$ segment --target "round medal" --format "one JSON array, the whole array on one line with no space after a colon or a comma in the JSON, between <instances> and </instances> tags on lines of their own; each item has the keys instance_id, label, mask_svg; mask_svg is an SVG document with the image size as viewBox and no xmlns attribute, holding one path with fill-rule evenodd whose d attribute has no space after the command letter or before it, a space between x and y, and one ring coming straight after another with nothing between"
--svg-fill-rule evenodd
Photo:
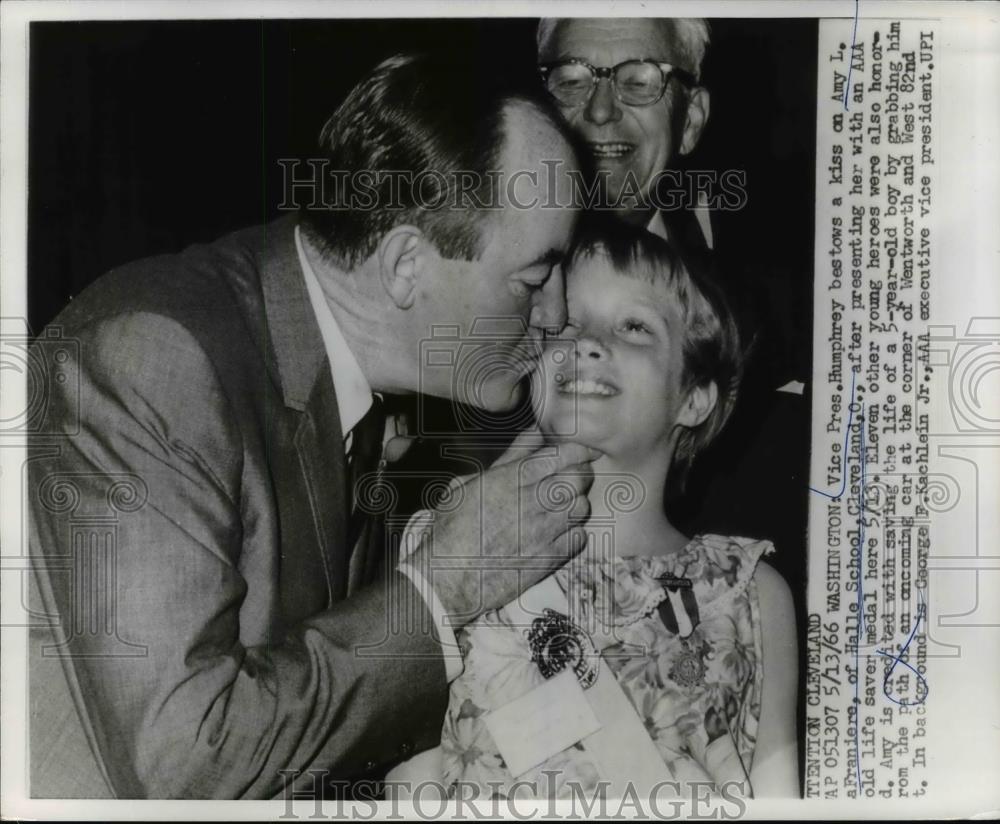
<instances>
[{"instance_id":1,"label":"round medal","mask_svg":"<svg viewBox=\"0 0 1000 824\"><path fill-rule=\"evenodd\" d=\"M701 652L693 648L687 640L682 640L682 646L683 650L676 658L668 674L674 682L684 687L694 687L704 684L707 669Z\"/></svg>"}]
</instances>

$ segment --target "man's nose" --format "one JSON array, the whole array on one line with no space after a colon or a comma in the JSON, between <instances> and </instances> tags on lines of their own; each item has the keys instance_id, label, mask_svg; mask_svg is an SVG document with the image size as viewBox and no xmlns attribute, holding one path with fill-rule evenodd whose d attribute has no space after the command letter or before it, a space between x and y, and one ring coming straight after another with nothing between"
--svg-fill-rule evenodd
<instances>
[{"instance_id":1,"label":"man's nose","mask_svg":"<svg viewBox=\"0 0 1000 824\"><path fill-rule=\"evenodd\" d=\"M585 108L585 118L596 125L601 125L605 123L620 120L622 113L615 96L609 78L600 78Z\"/></svg>"},{"instance_id":2,"label":"man's nose","mask_svg":"<svg viewBox=\"0 0 1000 824\"><path fill-rule=\"evenodd\" d=\"M566 324L567 312L563 271L561 266L556 266L553 270L541 289L536 294L530 317L530 325L537 329L553 335L558 334Z\"/></svg>"}]
</instances>

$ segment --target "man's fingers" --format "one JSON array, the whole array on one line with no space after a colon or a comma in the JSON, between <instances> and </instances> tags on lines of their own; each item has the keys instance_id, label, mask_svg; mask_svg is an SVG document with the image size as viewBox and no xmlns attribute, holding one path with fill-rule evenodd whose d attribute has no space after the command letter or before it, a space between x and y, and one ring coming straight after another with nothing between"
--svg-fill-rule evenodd
<instances>
[{"instance_id":1,"label":"man's fingers","mask_svg":"<svg viewBox=\"0 0 1000 824\"><path fill-rule=\"evenodd\" d=\"M523 482L529 484L536 483L541 479L572 467L578 467L582 465L588 465L603 454L599 451L580 444L559 444L556 454L535 457L530 455L525 461L522 472Z\"/></svg>"},{"instance_id":2,"label":"man's fingers","mask_svg":"<svg viewBox=\"0 0 1000 824\"><path fill-rule=\"evenodd\" d=\"M569 548L569 559L580 553L586 546L588 539L587 533L583 527L578 525L571 528L566 534L567 543Z\"/></svg>"},{"instance_id":3,"label":"man's fingers","mask_svg":"<svg viewBox=\"0 0 1000 824\"><path fill-rule=\"evenodd\" d=\"M576 479L578 489L582 492L587 492L591 487L595 479L595 475L593 467L591 463L582 463L570 466L559 472L555 477L572 477Z\"/></svg>"},{"instance_id":4,"label":"man's fingers","mask_svg":"<svg viewBox=\"0 0 1000 824\"><path fill-rule=\"evenodd\" d=\"M499 467L530 455L546 444L544 438L537 425L521 431L503 454L490 466Z\"/></svg>"},{"instance_id":5,"label":"man's fingers","mask_svg":"<svg viewBox=\"0 0 1000 824\"><path fill-rule=\"evenodd\" d=\"M581 468L574 472L562 472L542 478L534 488L534 496L539 506L544 512L557 513L568 513L575 504L577 498L581 496L585 497L593 482L593 472L587 469Z\"/></svg>"},{"instance_id":6,"label":"man's fingers","mask_svg":"<svg viewBox=\"0 0 1000 824\"><path fill-rule=\"evenodd\" d=\"M578 464L590 463L603 455L601 451L585 445L576 443L559 444L557 460L560 466L567 467Z\"/></svg>"},{"instance_id":7,"label":"man's fingers","mask_svg":"<svg viewBox=\"0 0 1000 824\"><path fill-rule=\"evenodd\" d=\"M569 519L575 523L583 523L589 518L591 510L590 502L585 493L581 493L575 500L568 514Z\"/></svg>"}]
</instances>

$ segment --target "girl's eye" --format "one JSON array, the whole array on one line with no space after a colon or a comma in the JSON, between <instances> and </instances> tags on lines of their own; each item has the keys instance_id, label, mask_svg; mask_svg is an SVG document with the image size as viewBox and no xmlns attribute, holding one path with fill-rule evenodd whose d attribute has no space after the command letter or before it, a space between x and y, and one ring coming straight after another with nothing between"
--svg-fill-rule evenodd
<instances>
[{"instance_id":1,"label":"girl's eye","mask_svg":"<svg viewBox=\"0 0 1000 824\"><path fill-rule=\"evenodd\" d=\"M646 324L639 320L630 318L625 320L623 323L623 328L626 332L633 333L644 333L648 334L650 330Z\"/></svg>"}]
</instances>

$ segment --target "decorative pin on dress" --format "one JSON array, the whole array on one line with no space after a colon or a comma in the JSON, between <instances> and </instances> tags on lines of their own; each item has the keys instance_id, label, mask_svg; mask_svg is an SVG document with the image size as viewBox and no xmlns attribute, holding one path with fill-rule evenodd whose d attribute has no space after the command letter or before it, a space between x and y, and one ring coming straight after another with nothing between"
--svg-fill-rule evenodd
<instances>
[{"instance_id":1,"label":"decorative pin on dress","mask_svg":"<svg viewBox=\"0 0 1000 824\"><path fill-rule=\"evenodd\" d=\"M568 666L573 670L582 688L587 689L596 681L599 673L600 656L590 636L566 616L552 609L546 608L542 617L535 618L527 635L532 657L544 677L548 679L560 673Z\"/></svg>"}]
</instances>

